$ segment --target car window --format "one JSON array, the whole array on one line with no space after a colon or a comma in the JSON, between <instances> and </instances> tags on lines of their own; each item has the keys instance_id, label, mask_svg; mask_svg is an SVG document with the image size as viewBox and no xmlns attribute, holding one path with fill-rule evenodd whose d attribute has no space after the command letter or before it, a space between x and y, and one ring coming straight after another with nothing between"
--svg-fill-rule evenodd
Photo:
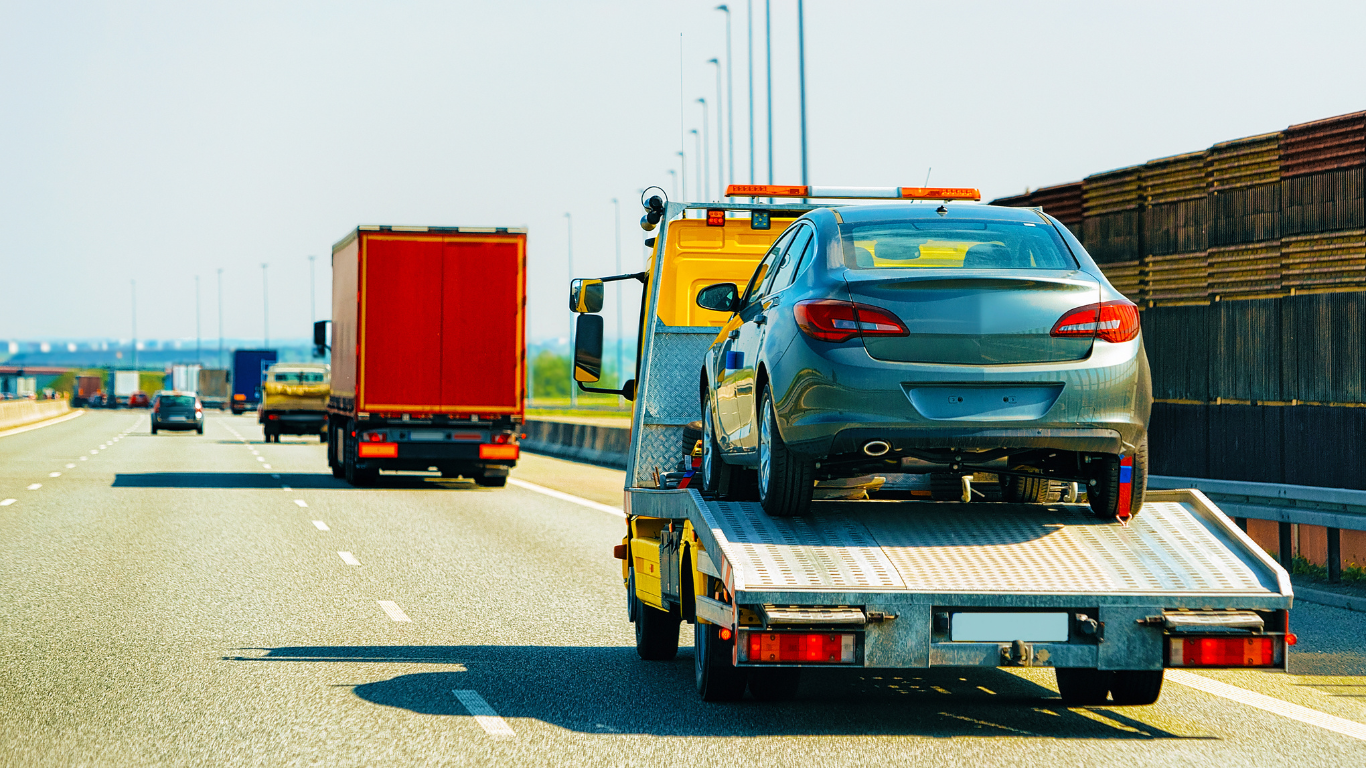
<instances>
[{"instance_id":1,"label":"car window","mask_svg":"<svg viewBox=\"0 0 1366 768\"><path fill-rule=\"evenodd\" d=\"M793 231L789 230L782 235L773 245L758 266L753 274L742 295L741 307L747 306L758 294L757 288L762 285L764 280L777 257L792 239Z\"/></svg>"},{"instance_id":2,"label":"car window","mask_svg":"<svg viewBox=\"0 0 1366 768\"><path fill-rule=\"evenodd\" d=\"M194 397L184 396L164 396L159 398L160 404L164 406L189 407L194 407L195 401Z\"/></svg>"},{"instance_id":3,"label":"car window","mask_svg":"<svg viewBox=\"0 0 1366 768\"><path fill-rule=\"evenodd\" d=\"M807 251L811 246L814 234L811 226L801 226L799 232L795 235L790 244L784 251L773 271L773 278L763 291L764 295L781 290L791 283L799 265L803 261Z\"/></svg>"},{"instance_id":4,"label":"car window","mask_svg":"<svg viewBox=\"0 0 1366 768\"><path fill-rule=\"evenodd\" d=\"M1056 231L1044 222L1002 221L909 221L902 220L841 225L845 265L851 269L1075 269L1078 265Z\"/></svg>"}]
</instances>

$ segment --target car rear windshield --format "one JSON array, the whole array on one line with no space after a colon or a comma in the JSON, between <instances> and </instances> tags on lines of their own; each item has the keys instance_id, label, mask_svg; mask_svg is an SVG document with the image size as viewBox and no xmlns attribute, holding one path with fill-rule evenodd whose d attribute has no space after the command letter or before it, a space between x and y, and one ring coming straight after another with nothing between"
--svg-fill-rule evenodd
<instances>
[{"instance_id":1,"label":"car rear windshield","mask_svg":"<svg viewBox=\"0 0 1366 768\"><path fill-rule=\"evenodd\" d=\"M322 383L324 380L324 374L320 372L287 372L276 372L272 376L272 381L283 383Z\"/></svg>"},{"instance_id":2,"label":"car rear windshield","mask_svg":"<svg viewBox=\"0 0 1366 768\"><path fill-rule=\"evenodd\" d=\"M851 269L1076 269L1078 264L1054 228L1043 222L1001 221L900 221L841 225L845 264Z\"/></svg>"},{"instance_id":3,"label":"car rear windshield","mask_svg":"<svg viewBox=\"0 0 1366 768\"><path fill-rule=\"evenodd\" d=\"M193 397L185 396L162 396L159 400L161 406L166 407L172 406L177 407L194 407L195 401Z\"/></svg>"}]
</instances>

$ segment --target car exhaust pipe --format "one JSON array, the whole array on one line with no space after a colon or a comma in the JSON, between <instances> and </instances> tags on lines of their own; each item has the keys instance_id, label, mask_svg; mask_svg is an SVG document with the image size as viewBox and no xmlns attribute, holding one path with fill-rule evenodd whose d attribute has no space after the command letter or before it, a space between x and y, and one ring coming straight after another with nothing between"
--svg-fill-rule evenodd
<instances>
[{"instance_id":1,"label":"car exhaust pipe","mask_svg":"<svg viewBox=\"0 0 1366 768\"><path fill-rule=\"evenodd\" d=\"M881 440L873 440L864 444L862 449L865 454L871 457L879 457L885 455L891 450L891 446L887 441Z\"/></svg>"}]
</instances>

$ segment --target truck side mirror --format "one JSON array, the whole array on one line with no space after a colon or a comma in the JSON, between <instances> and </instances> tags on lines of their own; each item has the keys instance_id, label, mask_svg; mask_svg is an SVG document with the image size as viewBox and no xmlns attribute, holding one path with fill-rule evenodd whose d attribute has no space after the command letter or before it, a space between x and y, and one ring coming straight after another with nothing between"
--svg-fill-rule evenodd
<instances>
[{"instance_id":1,"label":"truck side mirror","mask_svg":"<svg viewBox=\"0 0 1366 768\"><path fill-rule=\"evenodd\" d=\"M327 320L323 320L314 322L313 333L313 340L315 351L315 356L322 357L329 348L327 341Z\"/></svg>"},{"instance_id":2,"label":"truck side mirror","mask_svg":"<svg viewBox=\"0 0 1366 768\"><path fill-rule=\"evenodd\" d=\"M579 314L576 324L574 355L574 381L592 383L601 379L604 324L602 316L593 314Z\"/></svg>"},{"instance_id":3,"label":"truck side mirror","mask_svg":"<svg viewBox=\"0 0 1366 768\"><path fill-rule=\"evenodd\" d=\"M696 303L700 308L716 311L732 313L738 310L738 287L732 283L722 283L708 286L701 289L697 294Z\"/></svg>"},{"instance_id":4,"label":"truck side mirror","mask_svg":"<svg viewBox=\"0 0 1366 768\"><path fill-rule=\"evenodd\" d=\"M575 279L571 282L570 305L571 311L577 313L596 313L601 311L604 300L604 288L603 281L595 279Z\"/></svg>"}]
</instances>

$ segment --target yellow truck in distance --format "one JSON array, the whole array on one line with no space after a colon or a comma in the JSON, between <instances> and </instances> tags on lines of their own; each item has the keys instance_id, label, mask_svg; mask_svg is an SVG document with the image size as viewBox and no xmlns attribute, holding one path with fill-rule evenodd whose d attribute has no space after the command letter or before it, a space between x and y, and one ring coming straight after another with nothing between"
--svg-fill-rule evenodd
<instances>
[{"instance_id":1,"label":"yellow truck in distance","mask_svg":"<svg viewBox=\"0 0 1366 768\"><path fill-rule=\"evenodd\" d=\"M330 366L322 363L277 363L267 370L262 388L262 402L257 414L267 442L279 442L280 434L318 435L322 441L326 440L325 428L327 419L326 410L330 393Z\"/></svg>"}]
</instances>

